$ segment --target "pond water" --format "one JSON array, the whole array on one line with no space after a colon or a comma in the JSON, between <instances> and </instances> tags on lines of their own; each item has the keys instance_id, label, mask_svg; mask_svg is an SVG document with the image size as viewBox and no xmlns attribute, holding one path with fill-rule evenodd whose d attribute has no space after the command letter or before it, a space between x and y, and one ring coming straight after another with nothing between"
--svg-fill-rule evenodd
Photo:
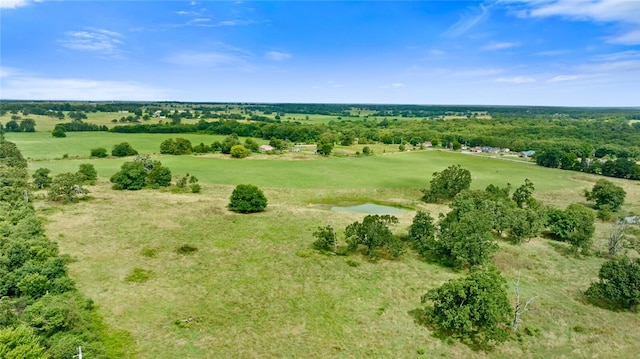
<instances>
[{"instance_id":1,"label":"pond water","mask_svg":"<svg viewBox=\"0 0 640 359\"><path fill-rule=\"evenodd\" d=\"M379 205L371 203L366 203L361 205L345 207L335 206L331 208L331 211L338 212L354 213L383 215L384 214L398 214L406 212L406 210L396 208L388 206Z\"/></svg>"}]
</instances>

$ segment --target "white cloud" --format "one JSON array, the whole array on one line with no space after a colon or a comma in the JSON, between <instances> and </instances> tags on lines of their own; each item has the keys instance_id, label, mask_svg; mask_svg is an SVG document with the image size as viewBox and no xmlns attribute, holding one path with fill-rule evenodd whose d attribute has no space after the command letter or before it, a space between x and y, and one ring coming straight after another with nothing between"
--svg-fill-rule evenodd
<instances>
[{"instance_id":1,"label":"white cloud","mask_svg":"<svg viewBox=\"0 0 640 359\"><path fill-rule=\"evenodd\" d=\"M405 87L405 84L401 83L393 83L389 85L381 85L377 87L380 88L387 89L392 88L400 88Z\"/></svg>"},{"instance_id":2,"label":"white cloud","mask_svg":"<svg viewBox=\"0 0 640 359\"><path fill-rule=\"evenodd\" d=\"M87 31L72 31L66 33L66 38L59 41L61 45L69 49L83 51L100 52L109 55L116 55L121 52L119 46L124 43L121 41L122 35L116 32L103 29L87 29Z\"/></svg>"},{"instance_id":3,"label":"white cloud","mask_svg":"<svg viewBox=\"0 0 640 359\"><path fill-rule=\"evenodd\" d=\"M491 43L486 45L482 47L482 49L487 50L497 50L509 48L520 45L516 42L493 42Z\"/></svg>"},{"instance_id":4,"label":"white cloud","mask_svg":"<svg viewBox=\"0 0 640 359\"><path fill-rule=\"evenodd\" d=\"M529 77L517 76L518 77L499 78L495 80L495 82L504 83L517 84L532 83L537 81L533 78Z\"/></svg>"},{"instance_id":5,"label":"white cloud","mask_svg":"<svg viewBox=\"0 0 640 359\"><path fill-rule=\"evenodd\" d=\"M635 45L640 44L640 1L634 0L523 0L514 0L505 2L524 4L527 8L519 12L522 16L531 17L547 17L558 16L577 21L591 21L599 23L611 23L620 25L620 33L605 38L608 42L627 45Z\"/></svg>"},{"instance_id":6,"label":"white cloud","mask_svg":"<svg viewBox=\"0 0 640 359\"><path fill-rule=\"evenodd\" d=\"M11 76L3 78L3 85L0 89L0 98L13 99L46 100L85 100L89 101L108 100L131 101L129 100L152 101L165 100L170 99L169 93L163 89L155 88L131 81L108 81L85 79L61 78L49 78L30 76Z\"/></svg>"},{"instance_id":7,"label":"white cloud","mask_svg":"<svg viewBox=\"0 0 640 359\"><path fill-rule=\"evenodd\" d=\"M575 75L558 75L546 81L549 83L554 83L559 82L570 81L575 80L579 78L579 76Z\"/></svg>"},{"instance_id":8,"label":"white cloud","mask_svg":"<svg viewBox=\"0 0 640 359\"><path fill-rule=\"evenodd\" d=\"M265 58L266 58L273 61L283 61L291 58L292 56L291 54L277 51L270 51L265 54Z\"/></svg>"},{"instance_id":9,"label":"white cloud","mask_svg":"<svg viewBox=\"0 0 640 359\"><path fill-rule=\"evenodd\" d=\"M24 0L0 0L0 8L7 9L14 9L20 7L26 6L29 2L30 1Z\"/></svg>"},{"instance_id":10,"label":"white cloud","mask_svg":"<svg viewBox=\"0 0 640 359\"><path fill-rule=\"evenodd\" d=\"M481 5L477 8L472 10L465 14L460 17L460 20L450 27L443 35L457 37L462 35L475 26L480 23L486 20L490 16L489 7Z\"/></svg>"}]
</instances>

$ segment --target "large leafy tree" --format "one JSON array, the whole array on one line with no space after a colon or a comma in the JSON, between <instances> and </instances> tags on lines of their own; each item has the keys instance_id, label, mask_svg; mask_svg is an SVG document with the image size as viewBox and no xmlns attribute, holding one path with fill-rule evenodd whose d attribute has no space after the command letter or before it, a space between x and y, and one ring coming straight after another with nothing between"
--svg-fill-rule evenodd
<instances>
[{"instance_id":1,"label":"large leafy tree","mask_svg":"<svg viewBox=\"0 0 640 359\"><path fill-rule=\"evenodd\" d=\"M35 186L39 189L42 189L48 187L51 183L52 179L49 175L51 171L47 168L39 168L33 173L32 178L33 176Z\"/></svg>"},{"instance_id":2,"label":"large leafy tree","mask_svg":"<svg viewBox=\"0 0 640 359\"><path fill-rule=\"evenodd\" d=\"M120 157L131 156L137 155L139 153L127 142L122 142L122 143L115 145L112 150L111 154L114 156Z\"/></svg>"},{"instance_id":3,"label":"large leafy tree","mask_svg":"<svg viewBox=\"0 0 640 359\"><path fill-rule=\"evenodd\" d=\"M89 192L81 186L84 181L84 177L77 173L64 173L55 176L52 180L49 189L48 196L50 200L60 200L64 202L75 202L82 196L86 195Z\"/></svg>"},{"instance_id":4,"label":"large leafy tree","mask_svg":"<svg viewBox=\"0 0 640 359\"><path fill-rule=\"evenodd\" d=\"M112 188L118 190L138 190L144 187L147 174L143 163L134 161L135 162L126 162L121 165L121 170L114 174L110 179L113 184Z\"/></svg>"},{"instance_id":5,"label":"large leafy tree","mask_svg":"<svg viewBox=\"0 0 640 359\"><path fill-rule=\"evenodd\" d=\"M413 243L414 247L420 255L424 256L429 253L430 244L434 241L437 228L436 227L433 219L426 211L419 210L416 214L410 227L409 228L409 238Z\"/></svg>"},{"instance_id":6,"label":"large leafy tree","mask_svg":"<svg viewBox=\"0 0 640 359\"><path fill-rule=\"evenodd\" d=\"M267 205L267 199L261 189L254 185L246 184L241 184L236 186L231 196L228 206L229 210L241 213L251 213L264 211Z\"/></svg>"},{"instance_id":7,"label":"large leafy tree","mask_svg":"<svg viewBox=\"0 0 640 359\"><path fill-rule=\"evenodd\" d=\"M445 215L441 215L436 239L426 241L425 248L430 258L437 260L447 265L459 268L481 265L488 261L498 248L492 233L493 223L489 208L488 194L483 191L463 191L456 196L449 206L453 209Z\"/></svg>"},{"instance_id":8,"label":"large leafy tree","mask_svg":"<svg viewBox=\"0 0 640 359\"><path fill-rule=\"evenodd\" d=\"M607 208L612 211L618 211L624 202L626 194L623 188L605 179L601 179L596 182L591 191L585 190L584 194L588 201L595 201L595 209Z\"/></svg>"},{"instance_id":9,"label":"large leafy tree","mask_svg":"<svg viewBox=\"0 0 640 359\"><path fill-rule=\"evenodd\" d=\"M595 229L594 222L596 217L591 210L579 204L570 204L564 211L556 209L549 211L549 231L560 240L569 242L574 249L586 252L590 247Z\"/></svg>"},{"instance_id":10,"label":"large leafy tree","mask_svg":"<svg viewBox=\"0 0 640 359\"><path fill-rule=\"evenodd\" d=\"M635 311L637 306L640 302L640 259L631 259L625 256L604 262L599 272L599 281L591 284L585 293L591 299L603 301L615 307L622 308L626 308L631 311Z\"/></svg>"},{"instance_id":11,"label":"large leafy tree","mask_svg":"<svg viewBox=\"0 0 640 359\"><path fill-rule=\"evenodd\" d=\"M432 180L430 182L430 187L427 189L422 189L423 195L422 199L427 202L436 202L447 199L452 199L457 194L466 189L469 189L471 182L471 176L470 172L459 165L453 165L440 172L434 172Z\"/></svg>"},{"instance_id":12,"label":"large leafy tree","mask_svg":"<svg viewBox=\"0 0 640 359\"><path fill-rule=\"evenodd\" d=\"M463 278L450 280L440 287L428 291L422 298L422 302L431 304L425 311L430 323L441 333L465 340L477 345L486 346L503 342L508 339L509 334L507 328L509 324L509 318L513 310L507 296L506 281L494 266L474 271L468 276Z\"/></svg>"},{"instance_id":13,"label":"large leafy tree","mask_svg":"<svg viewBox=\"0 0 640 359\"><path fill-rule=\"evenodd\" d=\"M394 216L388 215L366 215L362 222L355 222L349 225L345 229L345 237L347 241L349 251L356 251L362 244L366 249L366 255L372 260L377 260L380 256L379 250L385 250L393 257L397 257L401 255L403 249L402 244L393 234L389 228L390 225L394 225L398 223L398 219Z\"/></svg>"}]
</instances>

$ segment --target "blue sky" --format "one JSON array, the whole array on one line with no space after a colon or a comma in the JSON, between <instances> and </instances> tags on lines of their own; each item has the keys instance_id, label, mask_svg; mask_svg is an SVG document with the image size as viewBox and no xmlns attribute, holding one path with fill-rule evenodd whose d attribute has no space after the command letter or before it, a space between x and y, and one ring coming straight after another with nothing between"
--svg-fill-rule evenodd
<instances>
[{"instance_id":1,"label":"blue sky","mask_svg":"<svg viewBox=\"0 0 640 359\"><path fill-rule=\"evenodd\" d=\"M499 0L477 1L254 1L60 1L0 0L0 99L73 100L164 100L217 102L282 102L601 106L640 106L640 0Z\"/></svg>"}]
</instances>

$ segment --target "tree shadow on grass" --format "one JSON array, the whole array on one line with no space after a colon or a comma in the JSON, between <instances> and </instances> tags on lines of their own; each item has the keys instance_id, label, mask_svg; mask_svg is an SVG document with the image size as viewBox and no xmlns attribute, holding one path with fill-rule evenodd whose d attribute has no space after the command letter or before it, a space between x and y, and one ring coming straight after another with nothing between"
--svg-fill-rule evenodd
<instances>
[{"instance_id":1,"label":"tree shadow on grass","mask_svg":"<svg viewBox=\"0 0 640 359\"><path fill-rule=\"evenodd\" d=\"M469 338L462 338L458 337L452 333L445 331L439 329L432 321L429 313L431 308L417 308L407 312L413 318L416 325L427 328L432 336L440 340L445 344L452 345L457 338L462 343L468 346L472 350L476 352L482 351L485 352L489 352L495 349L495 345L491 343L487 343L483 342L476 336Z\"/></svg>"}]
</instances>

